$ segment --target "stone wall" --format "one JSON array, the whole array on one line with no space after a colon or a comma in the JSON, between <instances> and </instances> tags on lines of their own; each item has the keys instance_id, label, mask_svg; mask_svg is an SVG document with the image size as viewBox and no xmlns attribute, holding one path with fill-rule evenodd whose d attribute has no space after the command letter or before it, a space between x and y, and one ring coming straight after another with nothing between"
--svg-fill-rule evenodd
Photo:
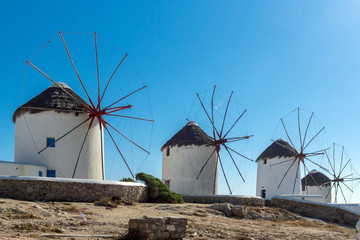
<instances>
[{"instance_id":1,"label":"stone wall","mask_svg":"<svg viewBox=\"0 0 360 240\"><path fill-rule=\"evenodd\" d=\"M125 201L144 202L147 198L147 189L145 185L138 183L133 183L110 181L89 180L73 179L46 178L40 177L28 177L0 176L0 198L10 198L19 200L38 201L75 201L90 202L98 200L103 197L111 197L116 196Z\"/></svg>"},{"instance_id":2,"label":"stone wall","mask_svg":"<svg viewBox=\"0 0 360 240\"><path fill-rule=\"evenodd\" d=\"M185 218L168 217L150 218L145 217L138 219L129 219L129 237L132 239L181 239L185 237L186 231L187 219Z\"/></svg>"},{"instance_id":3,"label":"stone wall","mask_svg":"<svg viewBox=\"0 0 360 240\"><path fill-rule=\"evenodd\" d=\"M225 195L205 195L201 196L189 195L187 196L183 196L184 201L190 203L202 203L206 204L219 203L229 203L233 205L238 205L257 206L263 206L265 205L265 201L262 197L247 196Z\"/></svg>"},{"instance_id":4,"label":"stone wall","mask_svg":"<svg viewBox=\"0 0 360 240\"><path fill-rule=\"evenodd\" d=\"M318 218L327 221L337 223L350 225L355 226L360 217L360 215L354 213L337 207L333 205L331 205L324 203L318 203L301 200L287 199L278 197L274 197L271 201L271 206L276 207L282 208L295 213L305 216L314 218Z\"/></svg>"}]
</instances>

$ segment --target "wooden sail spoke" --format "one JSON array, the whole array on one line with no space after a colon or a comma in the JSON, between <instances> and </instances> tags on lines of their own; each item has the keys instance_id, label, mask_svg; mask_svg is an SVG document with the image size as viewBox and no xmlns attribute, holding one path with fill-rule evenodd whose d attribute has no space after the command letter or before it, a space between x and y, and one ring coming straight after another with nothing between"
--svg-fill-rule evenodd
<instances>
[{"instance_id":1,"label":"wooden sail spoke","mask_svg":"<svg viewBox=\"0 0 360 240\"><path fill-rule=\"evenodd\" d=\"M329 171L330 170L322 166L317 163L306 157L304 158L309 161L319 167L324 170L328 173L331 174L331 172Z\"/></svg>"},{"instance_id":2,"label":"wooden sail spoke","mask_svg":"<svg viewBox=\"0 0 360 240\"><path fill-rule=\"evenodd\" d=\"M134 177L134 175L131 170L128 164L120 150L117 144L116 143L116 142L108 129L106 125L104 125L105 130L107 131L109 135L117 150L123 160L129 171L132 177L133 179Z\"/></svg>"},{"instance_id":3,"label":"wooden sail spoke","mask_svg":"<svg viewBox=\"0 0 360 240\"><path fill-rule=\"evenodd\" d=\"M109 109L109 108L123 100L132 95L148 87L146 85L130 93L116 101L103 109L105 110Z\"/></svg>"},{"instance_id":4,"label":"wooden sail spoke","mask_svg":"<svg viewBox=\"0 0 360 240\"><path fill-rule=\"evenodd\" d=\"M292 161L297 161L297 157L293 158L291 158L277 163L271 164L270 165L271 167L274 166L278 165Z\"/></svg>"},{"instance_id":5,"label":"wooden sail spoke","mask_svg":"<svg viewBox=\"0 0 360 240\"><path fill-rule=\"evenodd\" d=\"M95 108L95 106L92 101L84 85L76 68L67 46L65 42L65 40L61 32L62 31L59 31L59 35L60 35L62 41L65 48L70 61L73 68L82 87L84 91L87 96L90 103L93 108Z\"/></svg>"},{"instance_id":6,"label":"wooden sail spoke","mask_svg":"<svg viewBox=\"0 0 360 240\"><path fill-rule=\"evenodd\" d=\"M215 147L212 153L206 161L205 163L200 170L199 173L196 178L197 180L200 176L200 175L205 167L208 163L212 157L213 155L216 151L217 150L216 147Z\"/></svg>"},{"instance_id":7,"label":"wooden sail spoke","mask_svg":"<svg viewBox=\"0 0 360 240\"><path fill-rule=\"evenodd\" d=\"M220 134L221 137L223 130L225 122L225 121L227 114L229 106L233 93L233 91L232 91L229 98L226 108L223 120L221 129Z\"/></svg>"},{"instance_id":8,"label":"wooden sail spoke","mask_svg":"<svg viewBox=\"0 0 360 240\"><path fill-rule=\"evenodd\" d=\"M244 158L253 162L254 160L251 159L242 154L241 154L233 149L227 146L228 145L225 146L225 144L223 144L225 147L231 151Z\"/></svg>"},{"instance_id":9,"label":"wooden sail spoke","mask_svg":"<svg viewBox=\"0 0 360 240\"><path fill-rule=\"evenodd\" d=\"M72 176L72 178L74 178L80 158L83 148L87 138L88 134L90 130L90 128L88 128L88 129L85 136L80 149L77 159L74 169Z\"/></svg>"},{"instance_id":10,"label":"wooden sail spoke","mask_svg":"<svg viewBox=\"0 0 360 240\"><path fill-rule=\"evenodd\" d=\"M219 154L219 161L223 174L228 188L231 195L232 195L232 191L229 184L226 174L224 170L223 165Z\"/></svg>"},{"instance_id":11,"label":"wooden sail spoke","mask_svg":"<svg viewBox=\"0 0 360 240\"><path fill-rule=\"evenodd\" d=\"M226 133L223 137L223 138L227 138L226 137L237 123L242 117L246 112L248 110L244 110L244 111L237 119L234 123Z\"/></svg>"},{"instance_id":12,"label":"wooden sail spoke","mask_svg":"<svg viewBox=\"0 0 360 240\"><path fill-rule=\"evenodd\" d=\"M107 125L109 126L118 133L128 141L134 145L148 154L149 154L151 153L133 141L129 138L127 137L122 133L110 124L107 121L106 124Z\"/></svg>"},{"instance_id":13,"label":"wooden sail spoke","mask_svg":"<svg viewBox=\"0 0 360 240\"><path fill-rule=\"evenodd\" d=\"M155 122L153 121L155 120L142 118L129 116L124 115L112 114L107 114L105 115L112 116L123 118L127 118L137 120L152 122Z\"/></svg>"},{"instance_id":14,"label":"wooden sail spoke","mask_svg":"<svg viewBox=\"0 0 360 240\"><path fill-rule=\"evenodd\" d=\"M245 180L238 167L229 150L227 146L225 144L224 146L228 153L230 157L238 172L243 181L244 183L245 181Z\"/></svg>"},{"instance_id":15,"label":"wooden sail spoke","mask_svg":"<svg viewBox=\"0 0 360 240\"><path fill-rule=\"evenodd\" d=\"M296 150L296 148L291 139L285 126L283 119L281 117L281 122L286 134L289 141L294 149Z\"/></svg>"},{"instance_id":16,"label":"wooden sail spoke","mask_svg":"<svg viewBox=\"0 0 360 240\"><path fill-rule=\"evenodd\" d=\"M212 125L213 129L215 129L216 132L218 137L220 138L220 135L215 126L205 107L198 93L196 93L197 96L203 109L206 114L206 116L207 116L209 120Z\"/></svg>"},{"instance_id":17,"label":"wooden sail spoke","mask_svg":"<svg viewBox=\"0 0 360 240\"><path fill-rule=\"evenodd\" d=\"M63 135L58 138L56 138L54 143L58 142L60 140L75 130L91 119L90 117L88 118L79 124ZM38 153L39 154L49 147L49 146L44 147L46 148L41 149Z\"/></svg>"},{"instance_id":18,"label":"wooden sail spoke","mask_svg":"<svg viewBox=\"0 0 360 240\"><path fill-rule=\"evenodd\" d=\"M281 185L286 176L293 165L296 161L293 161L293 162L289 167L283 176L277 188L280 188Z\"/></svg>"},{"instance_id":19,"label":"wooden sail spoke","mask_svg":"<svg viewBox=\"0 0 360 240\"><path fill-rule=\"evenodd\" d=\"M104 96L111 81L118 69L128 55L129 54L125 54L125 55L115 69L112 74L106 85L102 94L100 98L100 100L99 105L102 101Z\"/></svg>"}]
</instances>

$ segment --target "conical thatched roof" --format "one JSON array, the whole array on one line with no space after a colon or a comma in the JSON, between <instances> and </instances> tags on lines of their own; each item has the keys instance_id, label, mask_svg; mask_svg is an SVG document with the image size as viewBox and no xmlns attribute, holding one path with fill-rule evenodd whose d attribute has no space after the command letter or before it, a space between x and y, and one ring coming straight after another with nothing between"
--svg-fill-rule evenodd
<instances>
[{"instance_id":1,"label":"conical thatched roof","mask_svg":"<svg viewBox=\"0 0 360 240\"><path fill-rule=\"evenodd\" d=\"M41 93L30 100L18 108L16 110L13 115L13 122L16 122L16 119L26 113L34 114L35 113L39 113L45 111L51 111L73 113L77 114L82 112L86 112L86 108L82 104L89 106L83 99L72 90L69 86L64 83L57 83L57 85L54 84L52 85Z\"/></svg>"},{"instance_id":2,"label":"conical thatched roof","mask_svg":"<svg viewBox=\"0 0 360 240\"><path fill-rule=\"evenodd\" d=\"M303 191L305 190L305 186L330 186L330 180L327 176L322 173L315 170L313 170L303 178L301 180L302 187ZM325 185L322 185L323 184Z\"/></svg>"},{"instance_id":3,"label":"conical thatched roof","mask_svg":"<svg viewBox=\"0 0 360 240\"><path fill-rule=\"evenodd\" d=\"M279 139L274 142L267 148L265 149L257 159L256 161L267 158L268 159L278 157L291 157L296 155L296 150L292 147L291 147L289 143L283 139Z\"/></svg>"},{"instance_id":4,"label":"conical thatched roof","mask_svg":"<svg viewBox=\"0 0 360 240\"><path fill-rule=\"evenodd\" d=\"M192 121L190 122L189 122L179 131L169 140L162 146L161 151L163 151L166 147L171 146L171 147L176 145L180 147L180 146L195 145L205 145L212 144L213 141L210 136L205 133L198 125L196 122Z\"/></svg>"}]
</instances>

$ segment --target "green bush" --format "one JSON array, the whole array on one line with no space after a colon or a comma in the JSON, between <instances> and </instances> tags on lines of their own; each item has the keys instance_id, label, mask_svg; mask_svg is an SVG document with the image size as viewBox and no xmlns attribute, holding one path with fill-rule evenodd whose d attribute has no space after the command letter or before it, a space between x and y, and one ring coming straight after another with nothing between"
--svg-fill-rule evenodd
<instances>
[{"instance_id":1,"label":"green bush","mask_svg":"<svg viewBox=\"0 0 360 240\"><path fill-rule=\"evenodd\" d=\"M119 181L123 182L136 182L134 179L130 178L124 178Z\"/></svg>"},{"instance_id":2,"label":"green bush","mask_svg":"<svg viewBox=\"0 0 360 240\"><path fill-rule=\"evenodd\" d=\"M152 176L148 174L143 173L139 173L136 175L136 179L145 182L145 183L148 187L149 202L162 203L184 203L183 199L181 195L171 191L170 190L161 180Z\"/></svg>"}]
</instances>

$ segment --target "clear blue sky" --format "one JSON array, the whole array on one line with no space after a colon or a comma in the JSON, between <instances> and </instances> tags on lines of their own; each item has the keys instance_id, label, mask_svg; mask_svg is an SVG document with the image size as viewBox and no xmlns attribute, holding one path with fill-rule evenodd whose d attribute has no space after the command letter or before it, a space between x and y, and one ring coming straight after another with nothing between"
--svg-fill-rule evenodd
<instances>
[{"instance_id":1,"label":"clear blue sky","mask_svg":"<svg viewBox=\"0 0 360 240\"><path fill-rule=\"evenodd\" d=\"M248 109L248 118L254 135L253 146L254 159L269 145L280 118L297 107L313 111L324 126L329 141L344 145L355 166L360 170L360 146L359 142L360 102L360 58L360 1L168 1L2 1L2 13L0 46L1 50L0 67L2 90L0 101L3 108L1 115L1 160L13 161L14 125L10 118L20 103L25 61L59 30L67 32L96 32L128 53L142 77L147 82L155 121L151 155L144 170L161 178L161 156L160 147L183 126L196 93L208 89L215 84L223 89L234 90L241 104ZM238 194L255 194L256 170L255 163L248 176L247 183ZM28 91L38 92L43 89L24 89Z\"/></svg>"}]
</instances>

